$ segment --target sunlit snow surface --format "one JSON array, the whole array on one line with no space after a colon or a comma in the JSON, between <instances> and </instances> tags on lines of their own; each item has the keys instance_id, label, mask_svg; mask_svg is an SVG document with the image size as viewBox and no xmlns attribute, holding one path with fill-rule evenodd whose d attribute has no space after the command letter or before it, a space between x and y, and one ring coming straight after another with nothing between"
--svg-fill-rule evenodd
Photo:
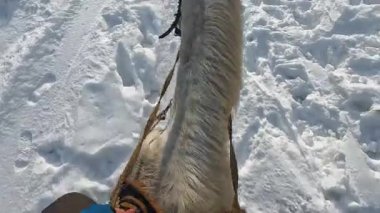
<instances>
[{"instance_id":1,"label":"sunlit snow surface","mask_svg":"<svg viewBox=\"0 0 380 213\"><path fill-rule=\"evenodd\" d=\"M158 41L158 35L166 30L173 20L177 2L171 0L0 0L0 212L38 212L59 196L70 191L80 191L101 202L105 202L137 141L142 128L157 98L164 79L174 61L180 40L172 36ZM240 200L250 213L325 212L380 212L380 0L244 0L244 85L234 123L234 141L239 165L240 181Z\"/></svg>"}]
</instances>

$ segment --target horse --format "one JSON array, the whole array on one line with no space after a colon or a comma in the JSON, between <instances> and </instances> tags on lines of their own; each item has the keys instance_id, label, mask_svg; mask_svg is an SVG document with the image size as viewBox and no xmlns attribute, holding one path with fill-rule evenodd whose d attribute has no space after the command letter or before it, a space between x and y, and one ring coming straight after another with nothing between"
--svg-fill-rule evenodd
<instances>
[{"instance_id":1,"label":"horse","mask_svg":"<svg viewBox=\"0 0 380 213\"><path fill-rule=\"evenodd\" d=\"M138 182L142 192L157 207L156 212L242 212L239 205L237 195L237 172L235 155L231 141L231 115L238 104L242 80L242 31L241 4L240 0L183 0L180 7L181 15L181 42L179 50L179 62L171 111L166 128L155 126L146 133L130 159L126 168L120 178L117 186L111 196L111 204L115 207L121 206L120 187L125 181L132 182Z\"/></svg>"}]
</instances>

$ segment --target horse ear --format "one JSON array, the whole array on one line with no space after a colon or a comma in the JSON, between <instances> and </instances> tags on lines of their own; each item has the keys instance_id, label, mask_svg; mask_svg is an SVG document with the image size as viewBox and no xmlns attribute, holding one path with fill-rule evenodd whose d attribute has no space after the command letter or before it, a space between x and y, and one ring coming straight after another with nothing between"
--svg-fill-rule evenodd
<instances>
[{"instance_id":1,"label":"horse ear","mask_svg":"<svg viewBox=\"0 0 380 213\"><path fill-rule=\"evenodd\" d=\"M82 194L74 192L63 195L63 196L60 197L42 211L41 213L68 213L66 212L75 213L79 213L84 209L95 203L92 199Z\"/></svg>"}]
</instances>

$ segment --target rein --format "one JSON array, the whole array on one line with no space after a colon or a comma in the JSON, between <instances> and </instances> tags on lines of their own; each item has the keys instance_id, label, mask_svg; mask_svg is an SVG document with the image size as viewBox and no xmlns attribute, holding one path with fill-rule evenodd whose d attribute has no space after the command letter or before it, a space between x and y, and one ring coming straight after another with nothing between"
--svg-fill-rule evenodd
<instances>
[{"instance_id":1,"label":"rein","mask_svg":"<svg viewBox=\"0 0 380 213\"><path fill-rule=\"evenodd\" d=\"M159 99L148 119L143 131L142 137L140 139L125 168L120 176L117 184L114 190L111 195L110 203L114 208L119 206L120 200L121 191L123 187L123 185L128 184L128 178L131 173L133 169L134 165L138 158L141 150L142 144L146 137L153 129L157 125L159 121L164 119L166 113L170 107L171 103L162 112L158 113L162 99L165 94L173 76L175 68L179 60L179 52L178 52L173 66L165 80L163 87L161 90Z\"/></svg>"},{"instance_id":2,"label":"rein","mask_svg":"<svg viewBox=\"0 0 380 213\"><path fill-rule=\"evenodd\" d=\"M175 19L172 23L169 29L163 33L163 34L159 36L160 39L164 38L170 34L173 30L174 28L175 32L175 36L181 36L181 30L179 26L181 15L181 8L182 0L179 0L178 3L177 13L175 15Z\"/></svg>"},{"instance_id":3,"label":"rein","mask_svg":"<svg viewBox=\"0 0 380 213\"><path fill-rule=\"evenodd\" d=\"M125 168L120 177L116 187L112 193L111 200L111 205L116 207L118 194L120 193L120 189L129 175L132 171L134 164L137 160L144 140L146 137L158 123L161 120L165 119L166 112L167 112L171 105L171 101L169 104L162 112L158 114L158 113L162 99L165 94L173 76L175 68L179 60L179 50L178 52L174 64L164 82L163 86L161 90L159 99L148 119L143 131L142 137L140 139ZM175 15L175 19L168 30L158 37L161 39L165 37L171 33L175 28L175 35L180 37L181 32L178 26L181 15L181 6L182 0L179 0L178 5L177 12Z\"/></svg>"}]
</instances>

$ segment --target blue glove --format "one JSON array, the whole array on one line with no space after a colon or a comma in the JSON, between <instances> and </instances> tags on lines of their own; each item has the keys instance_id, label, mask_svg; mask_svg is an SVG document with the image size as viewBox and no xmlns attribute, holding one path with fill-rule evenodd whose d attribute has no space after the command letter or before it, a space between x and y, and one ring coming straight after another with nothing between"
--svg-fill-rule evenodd
<instances>
[{"instance_id":1,"label":"blue glove","mask_svg":"<svg viewBox=\"0 0 380 213\"><path fill-rule=\"evenodd\" d=\"M110 206L111 205L106 204L102 205L103 204L92 204L91 206L81 211L81 213L114 213L114 212Z\"/></svg>"}]
</instances>

